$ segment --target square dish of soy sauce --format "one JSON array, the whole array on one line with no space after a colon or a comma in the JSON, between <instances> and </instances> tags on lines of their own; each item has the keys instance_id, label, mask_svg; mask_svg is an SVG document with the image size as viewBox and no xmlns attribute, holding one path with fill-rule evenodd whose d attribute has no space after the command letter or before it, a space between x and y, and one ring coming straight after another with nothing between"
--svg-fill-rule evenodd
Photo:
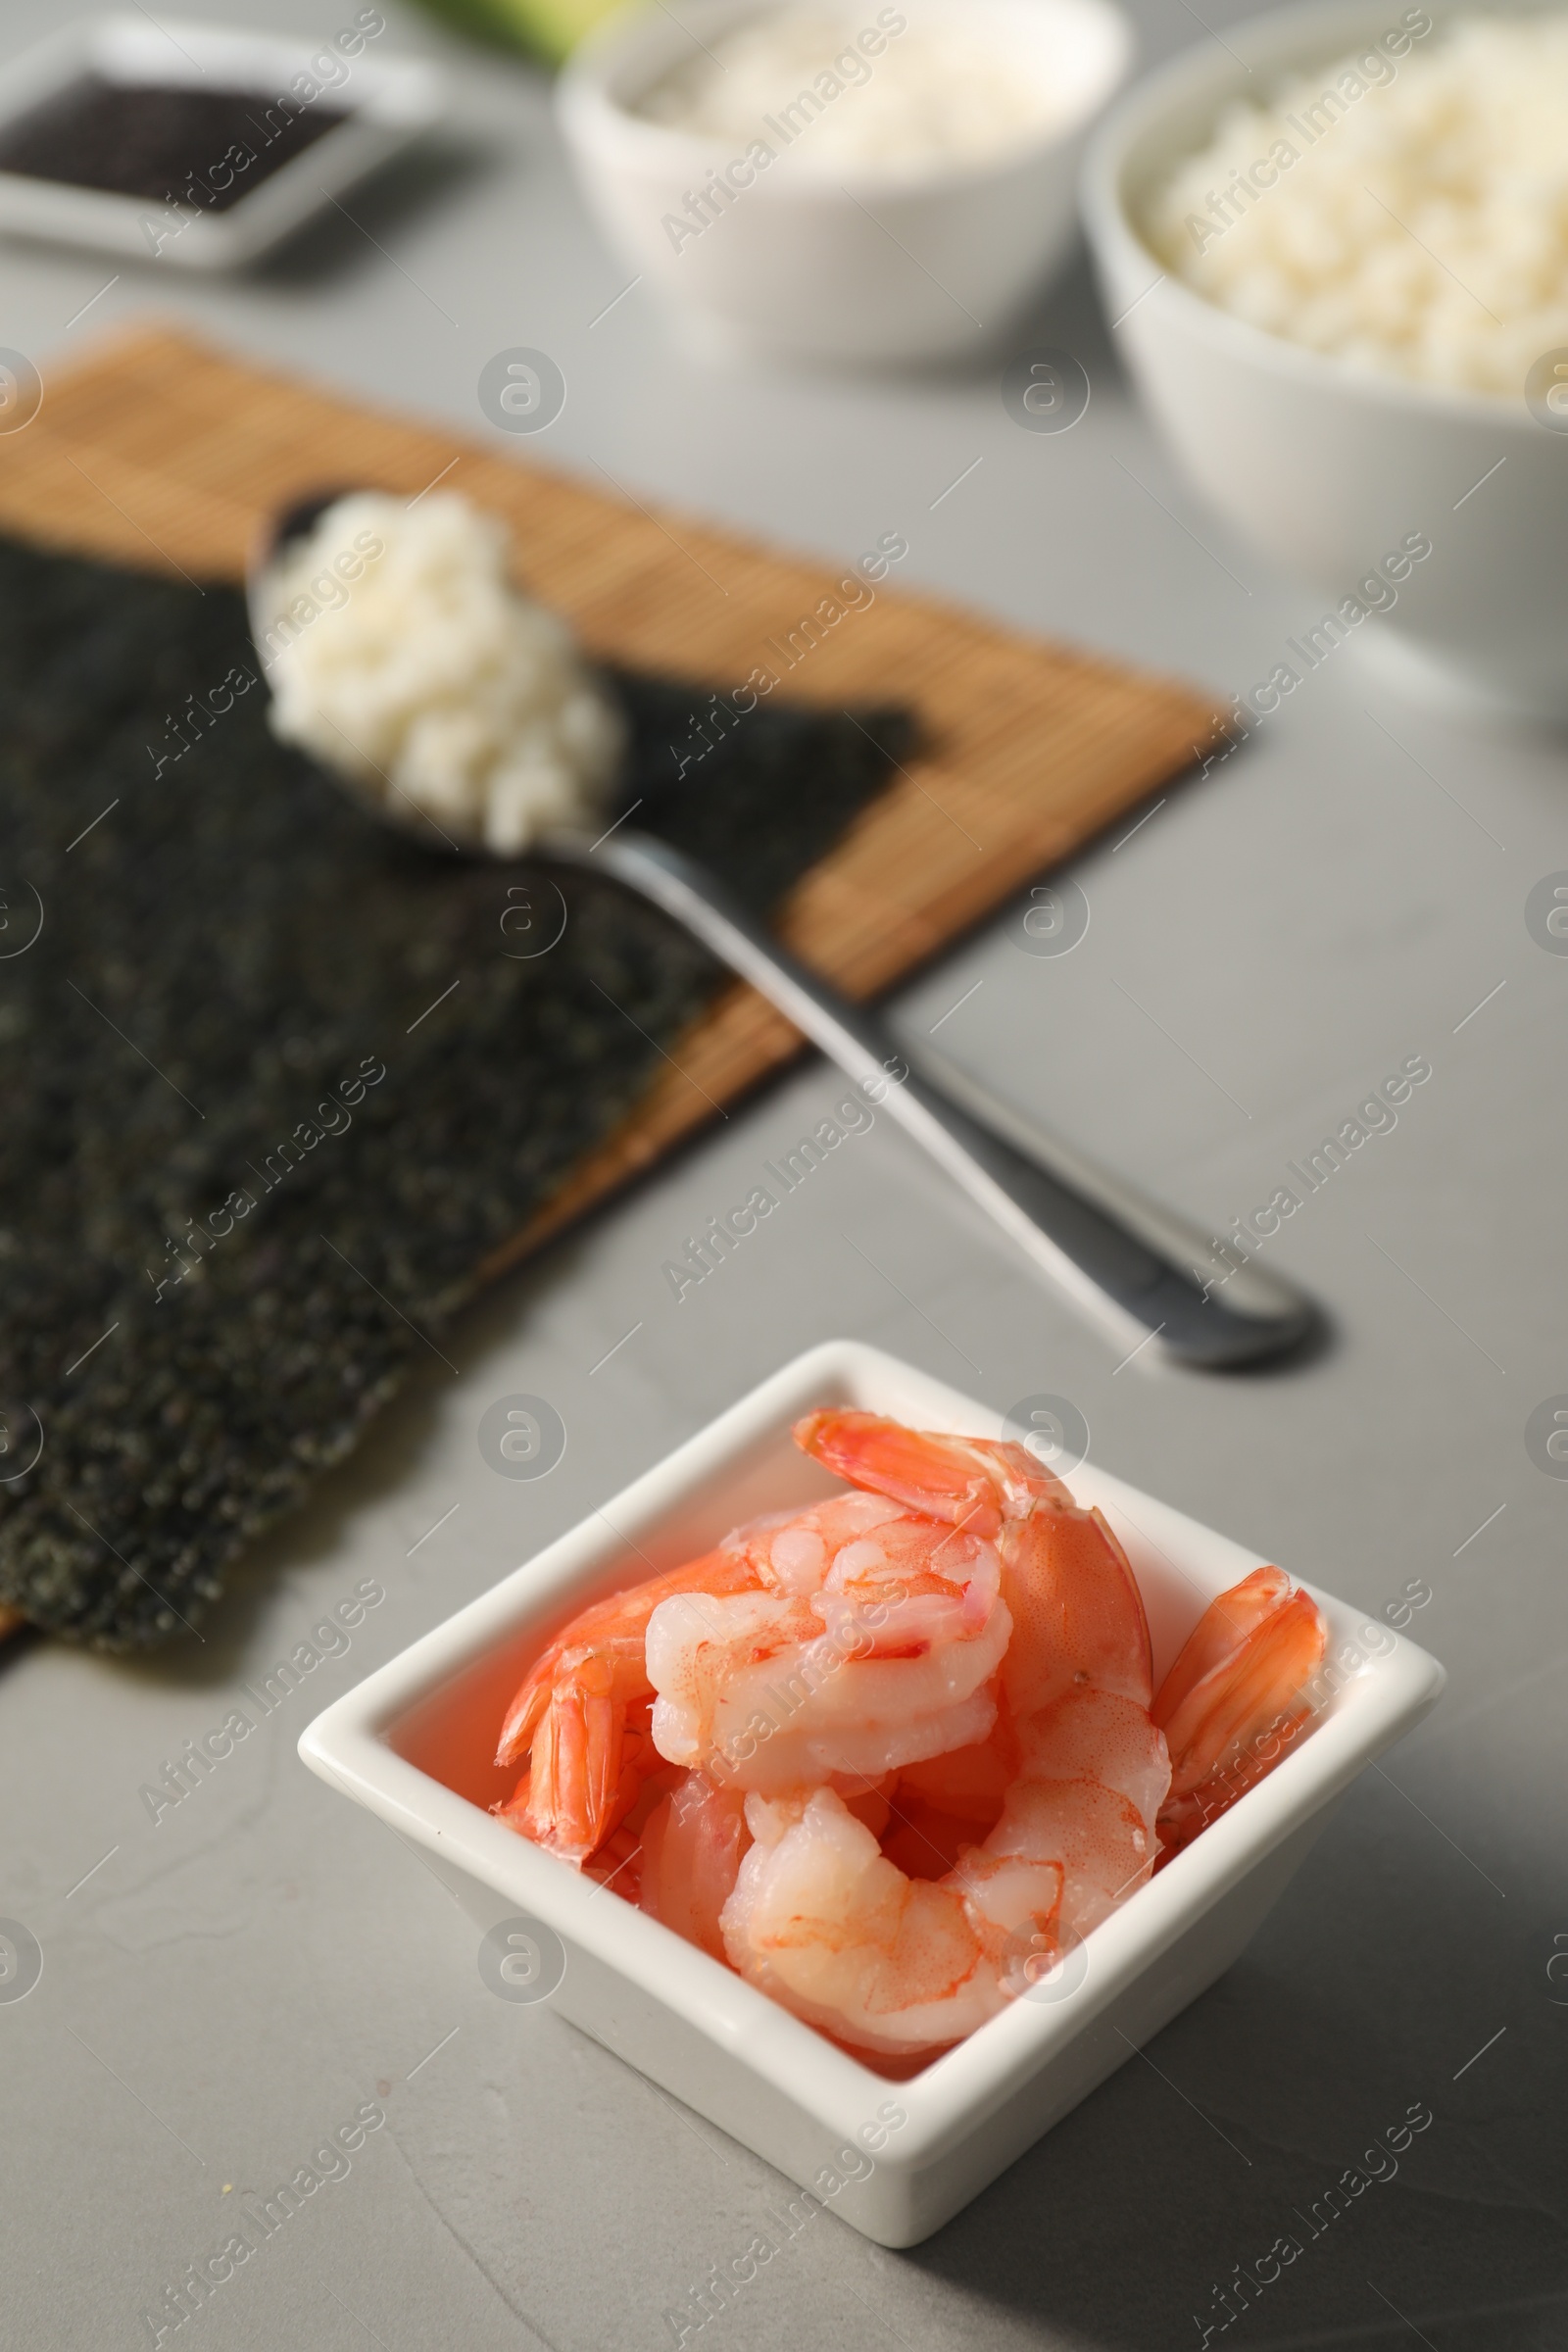
<instances>
[{"instance_id":1,"label":"square dish of soy sauce","mask_svg":"<svg viewBox=\"0 0 1568 2352\"><path fill-rule=\"evenodd\" d=\"M438 120L445 96L439 74L421 63L380 54L387 19L375 5L358 5L337 31L317 41L180 24L162 25L143 16L108 16L68 25L0 72L0 232L78 245L198 270L237 268L260 258Z\"/></svg>"}]
</instances>

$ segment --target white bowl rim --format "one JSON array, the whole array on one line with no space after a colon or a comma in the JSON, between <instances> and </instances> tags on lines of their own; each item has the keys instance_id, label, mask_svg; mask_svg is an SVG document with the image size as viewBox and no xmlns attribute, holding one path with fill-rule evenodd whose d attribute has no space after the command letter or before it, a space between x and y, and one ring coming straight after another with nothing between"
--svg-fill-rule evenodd
<instances>
[{"instance_id":1,"label":"white bowl rim","mask_svg":"<svg viewBox=\"0 0 1568 2352\"><path fill-rule=\"evenodd\" d=\"M1067 116L1016 140L996 155L969 163L812 166L808 157L799 162L793 183L770 192L771 201L802 200L835 192L916 194L984 184L1029 169L1054 154L1069 151L1098 118L1126 76L1137 50L1133 21L1116 0L1047 0L1053 11L1094 26L1104 43L1101 73L1091 93ZM641 0L629 3L595 28L572 51L558 83L557 104L564 122L601 139L612 136L650 166L668 168L678 178L694 172L694 186L716 165L733 159L726 143L641 116L612 95L608 83L629 40L656 29ZM737 18L770 13L786 0L706 0L710 9L732 8Z\"/></svg>"},{"instance_id":2,"label":"white bowl rim","mask_svg":"<svg viewBox=\"0 0 1568 2352\"><path fill-rule=\"evenodd\" d=\"M889 2082L725 1968L627 1903L602 1904L602 1889L395 1752L382 1734L470 1666L537 1602L564 1559L605 1543L650 1506L668 1510L675 1494L696 1492L717 1462L801 1410L835 1382L918 1394L920 1411L956 1428L1000 1429L1003 1415L864 1342L823 1342L781 1367L554 1544L416 1641L317 1717L300 1736L299 1752L311 1769L409 1838L518 1904L672 2011L698 2034L846 2141L890 2094L907 2118L879 2163L911 2172L975 2126L1098 2017L1188 1929L1298 1829L1306 1825L1437 1700L1447 1677L1439 1662L1381 1624L1378 1650L1324 1711L1309 1738L1091 1935L1098 1965L1066 1998L1046 2004L1021 1999L911 2078ZM1169 1538L1198 1537L1223 1556L1227 1582L1260 1563L1260 1556L1102 1471L1093 1481L1114 1509L1124 1494ZM1372 1630L1368 1618L1308 1582L1338 1640Z\"/></svg>"},{"instance_id":3,"label":"white bowl rim","mask_svg":"<svg viewBox=\"0 0 1568 2352\"><path fill-rule=\"evenodd\" d=\"M1435 384L1338 360L1257 326L1210 300L1164 267L1146 241L1128 206L1124 179L1142 142L1160 128L1170 109L1212 85L1216 113L1231 91L1234 63L1210 58L1201 44L1195 44L1151 72L1115 101L1093 134L1081 179L1081 205L1091 240L1158 273L1142 300L1164 305L1178 320L1250 363L1308 386L1428 416L1444 415L1520 435L1542 434L1520 394L1486 393ZM1293 28L1301 29L1302 46L1269 60L1280 72L1331 61L1334 49L1309 37L1312 26L1328 27L1375 14L1373 0L1298 0L1226 27L1226 40L1246 55L1249 42L1263 34L1270 50ZM1424 0L1440 32L1444 23L1482 14L1552 13L1555 0Z\"/></svg>"}]
</instances>

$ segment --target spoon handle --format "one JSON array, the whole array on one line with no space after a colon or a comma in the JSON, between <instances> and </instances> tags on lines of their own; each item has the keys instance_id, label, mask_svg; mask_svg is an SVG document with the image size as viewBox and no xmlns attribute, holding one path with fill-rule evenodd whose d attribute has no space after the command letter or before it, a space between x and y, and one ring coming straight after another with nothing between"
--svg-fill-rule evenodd
<instances>
[{"instance_id":1,"label":"spoon handle","mask_svg":"<svg viewBox=\"0 0 1568 2352\"><path fill-rule=\"evenodd\" d=\"M1223 1280L1208 1237L945 1063L943 1087L910 1066L891 1031L876 1015L844 1000L790 955L705 868L653 836L620 833L592 848L573 836L553 837L539 847L550 858L610 875L661 907L764 997L901 1125L1068 1296L1143 1345L1150 1339L1182 1362L1212 1369L1261 1362L1297 1347L1317 1325L1316 1310L1301 1292L1250 1261Z\"/></svg>"}]
</instances>

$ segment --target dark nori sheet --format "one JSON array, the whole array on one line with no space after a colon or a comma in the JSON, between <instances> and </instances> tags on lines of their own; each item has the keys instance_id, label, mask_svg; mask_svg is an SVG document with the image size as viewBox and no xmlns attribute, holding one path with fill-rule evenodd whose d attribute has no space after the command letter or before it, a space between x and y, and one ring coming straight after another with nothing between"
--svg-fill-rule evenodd
<instances>
[{"instance_id":1,"label":"dark nori sheet","mask_svg":"<svg viewBox=\"0 0 1568 2352\"><path fill-rule=\"evenodd\" d=\"M635 1103L670 1042L722 978L706 956L656 912L607 882L431 855L387 829L271 736L237 592L190 587L0 541L0 1595L40 1627L113 1650L155 1644L200 1619L241 1545L343 1454L477 1287L477 1268ZM883 782L906 730L895 713L822 714L768 704L715 726L712 699L686 686L618 675L634 737L625 793L646 824L697 851L753 904L765 904L823 852ZM558 945L526 960L560 919L559 886L569 913Z\"/></svg>"}]
</instances>

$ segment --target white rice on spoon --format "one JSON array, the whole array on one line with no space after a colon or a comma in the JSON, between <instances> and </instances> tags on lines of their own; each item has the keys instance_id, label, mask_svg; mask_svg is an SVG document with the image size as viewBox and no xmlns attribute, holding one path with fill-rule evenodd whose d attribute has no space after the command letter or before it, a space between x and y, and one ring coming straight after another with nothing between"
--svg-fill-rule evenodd
<instances>
[{"instance_id":1,"label":"white rice on spoon","mask_svg":"<svg viewBox=\"0 0 1568 2352\"><path fill-rule=\"evenodd\" d=\"M262 588L269 618L262 632L274 733L343 774L388 816L405 823L423 811L454 840L503 856L518 855L544 830L592 824L603 814L624 746L624 728L608 693L584 663L568 626L511 583L506 526L454 493L436 493L412 506L396 495L365 491L340 498L271 564Z\"/></svg>"}]
</instances>

